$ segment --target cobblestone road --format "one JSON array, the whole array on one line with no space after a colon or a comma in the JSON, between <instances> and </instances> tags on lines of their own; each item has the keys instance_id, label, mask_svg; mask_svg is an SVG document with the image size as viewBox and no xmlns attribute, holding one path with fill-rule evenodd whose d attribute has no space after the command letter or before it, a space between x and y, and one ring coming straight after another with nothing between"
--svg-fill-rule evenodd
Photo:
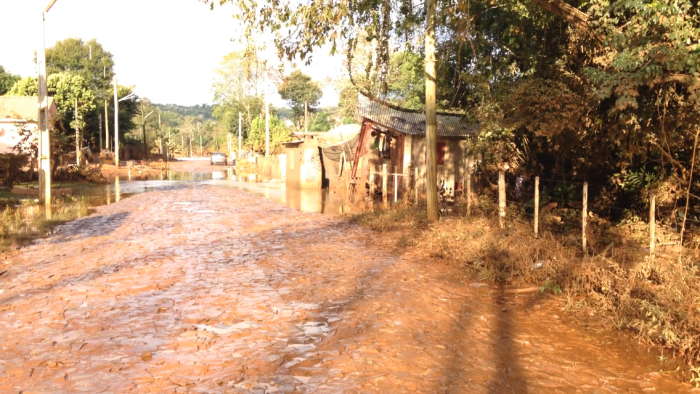
<instances>
[{"instance_id":1,"label":"cobblestone road","mask_svg":"<svg viewBox=\"0 0 700 394\"><path fill-rule=\"evenodd\" d=\"M92 215L59 227L53 235L27 247L4 261L8 273L0 277L0 393L141 393L198 392L263 393L283 392L314 393L392 393L417 392L512 393L686 391L691 388L658 371L652 356L618 344L618 338L587 335L562 323L557 310L541 300L502 296L492 287L472 287L455 268L414 254L398 253L374 234L332 216L302 213L237 189L213 186L186 185L135 195L116 204L100 207Z\"/></svg>"}]
</instances>

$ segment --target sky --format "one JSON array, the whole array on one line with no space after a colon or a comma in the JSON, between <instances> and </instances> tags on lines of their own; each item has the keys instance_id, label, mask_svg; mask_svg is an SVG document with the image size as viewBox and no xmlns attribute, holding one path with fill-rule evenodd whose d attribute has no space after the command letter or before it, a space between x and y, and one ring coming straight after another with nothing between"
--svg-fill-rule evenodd
<instances>
[{"instance_id":1,"label":"sky","mask_svg":"<svg viewBox=\"0 0 700 394\"><path fill-rule=\"evenodd\" d=\"M135 91L139 96L148 98L154 103L188 105L212 103L213 96L211 88L215 69L227 53L240 49L237 39L243 35L233 17L234 9L230 4L210 11L208 6L197 0L58 0L46 15L45 27L45 47L51 47L58 41L68 38L95 39L114 56L116 74L120 85L135 86ZM41 45L42 31L41 13L51 0L0 0L0 64L5 70L23 77L37 75L33 61L35 50ZM300 65L301 70L318 82L325 93L320 106L335 106L338 102L338 93L328 81L343 74L340 56L331 57L321 49L314 57L317 61L309 66ZM285 106L284 101L274 92L270 92L270 100L274 106ZM270 47L269 56L273 62L280 63ZM293 65L286 63L285 74L291 72Z\"/></svg>"}]
</instances>

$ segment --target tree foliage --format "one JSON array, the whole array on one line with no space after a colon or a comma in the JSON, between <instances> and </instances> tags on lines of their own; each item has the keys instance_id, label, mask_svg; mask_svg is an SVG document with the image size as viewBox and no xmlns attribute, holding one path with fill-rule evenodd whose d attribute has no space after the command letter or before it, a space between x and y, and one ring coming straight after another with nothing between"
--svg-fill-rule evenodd
<instances>
[{"instance_id":1,"label":"tree foliage","mask_svg":"<svg viewBox=\"0 0 700 394\"><path fill-rule=\"evenodd\" d=\"M3 95L7 93L21 77L10 73L5 70L4 67L0 66L0 95Z\"/></svg>"},{"instance_id":2,"label":"tree foliage","mask_svg":"<svg viewBox=\"0 0 700 394\"><path fill-rule=\"evenodd\" d=\"M58 42L52 47L46 49L46 60L47 74L68 73L80 75L93 91L96 97L103 98L109 96L110 84L114 75L113 71L114 63L112 54L104 49L100 43L93 39L86 42L78 38L68 38Z\"/></svg>"},{"instance_id":3,"label":"tree foliage","mask_svg":"<svg viewBox=\"0 0 700 394\"><path fill-rule=\"evenodd\" d=\"M281 144L292 140L291 133L277 117L271 115L269 121L270 145L270 154L279 154L284 152L284 145ZM266 126L264 117L256 117L251 125L250 133L247 140L248 145L256 152L261 153L265 153L265 140Z\"/></svg>"},{"instance_id":4,"label":"tree foliage","mask_svg":"<svg viewBox=\"0 0 700 394\"><path fill-rule=\"evenodd\" d=\"M284 78L278 91L282 99L286 100L294 112L296 118L301 119L305 112L305 104L309 111L313 111L314 108L318 106L320 100L323 94L318 84L312 81L310 77L304 74L299 70L295 70Z\"/></svg>"}]
</instances>

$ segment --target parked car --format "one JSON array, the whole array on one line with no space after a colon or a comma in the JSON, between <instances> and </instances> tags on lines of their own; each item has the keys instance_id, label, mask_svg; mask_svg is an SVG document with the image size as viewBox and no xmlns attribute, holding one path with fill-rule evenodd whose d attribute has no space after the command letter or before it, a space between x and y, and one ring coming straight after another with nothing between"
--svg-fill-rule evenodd
<instances>
[{"instance_id":1,"label":"parked car","mask_svg":"<svg viewBox=\"0 0 700 394\"><path fill-rule=\"evenodd\" d=\"M226 166L227 164L227 157L225 153L217 152L215 152L211 154L211 165L218 164L222 164Z\"/></svg>"}]
</instances>

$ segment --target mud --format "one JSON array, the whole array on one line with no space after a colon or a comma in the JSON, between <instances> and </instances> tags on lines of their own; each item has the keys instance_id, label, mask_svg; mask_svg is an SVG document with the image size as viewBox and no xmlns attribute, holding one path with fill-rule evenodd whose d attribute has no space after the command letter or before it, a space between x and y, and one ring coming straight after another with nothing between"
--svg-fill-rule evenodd
<instances>
[{"instance_id":1,"label":"mud","mask_svg":"<svg viewBox=\"0 0 700 394\"><path fill-rule=\"evenodd\" d=\"M567 323L566 315L547 296L505 295L501 289L473 282L456 267L423 256L420 251L397 251L380 237L335 216L302 212L235 188L195 183L185 183L151 190L96 209L94 214L56 228L54 233L0 262L0 303L0 392L47 393L168 393L172 392L247 393L461 393L688 392L691 387L660 371L662 364L652 355L613 335L590 334Z\"/></svg>"}]
</instances>

